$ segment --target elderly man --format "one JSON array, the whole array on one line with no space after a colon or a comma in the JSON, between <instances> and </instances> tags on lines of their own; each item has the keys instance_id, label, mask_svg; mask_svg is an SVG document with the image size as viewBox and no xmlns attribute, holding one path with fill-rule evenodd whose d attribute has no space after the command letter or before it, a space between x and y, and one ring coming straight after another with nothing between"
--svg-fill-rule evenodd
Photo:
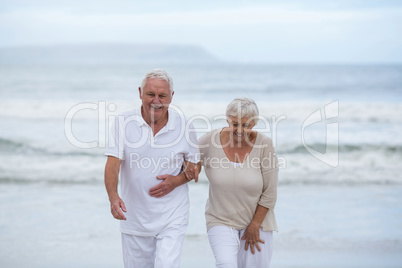
<instances>
[{"instance_id":1,"label":"elderly man","mask_svg":"<svg viewBox=\"0 0 402 268\"><path fill-rule=\"evenodd\" d=\"M105 169L105 184L111 206L111 212L114 218L121 220L120 228L122 235L123 256L125 267L152 268L165 268L179 267L182 244L187 226L189 214L189 202L187 182L193 177L197 180L198 173L194 164L199 162L199 153L197 143L197 139L192 127L181 114L169 106L174 94L171 77L165 71L157 69L146 74L139 89L139 93L142 104L140 108L118 115L111 128L108 146L105 153L108 157ZM181 170L184 163L190 163L191 168L189 173L184 174ZM121 179L121 198L117 190L119 171Z\"/></svg>"}]
</instances>

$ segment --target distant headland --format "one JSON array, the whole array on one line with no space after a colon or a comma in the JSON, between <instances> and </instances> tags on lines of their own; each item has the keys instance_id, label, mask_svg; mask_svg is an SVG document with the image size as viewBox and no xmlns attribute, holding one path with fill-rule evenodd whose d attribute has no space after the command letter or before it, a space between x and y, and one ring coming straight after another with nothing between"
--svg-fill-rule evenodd
<instances>
[{"instance_id":1,"label":"distant headland","mask_svg":"<svg viewBox=\"0 0 402 268\"><path fill-rule=\"evenodd\" d=\"M98 43L100 44L66 44L54 45L7 47L0 48L0 64L57 64L61 63L72 64L102 64L106 63L143 64L152 64L159 63L163 64L200 63L211 63L218 62L218 59L201 47L189 45L141 44Z\"/></svg>"}]
</instances>

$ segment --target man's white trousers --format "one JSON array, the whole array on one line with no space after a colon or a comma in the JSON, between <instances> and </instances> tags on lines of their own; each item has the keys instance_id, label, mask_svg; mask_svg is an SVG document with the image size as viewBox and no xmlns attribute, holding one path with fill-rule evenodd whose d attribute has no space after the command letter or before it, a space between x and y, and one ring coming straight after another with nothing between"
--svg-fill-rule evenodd
<instances>
[{"instance_id":1,"label":"man's white trousers","mask_svg":"<svg viewBox=\"0 0 402 268\"><path fill-rule=\"evenodd\" d=\"M145 236L138 236L122 233L122 237L123 259L125 268L179 268L183 241L187 227L187 225L177 225L170 227L153 237Z\"/></svg>"}]
</instances>

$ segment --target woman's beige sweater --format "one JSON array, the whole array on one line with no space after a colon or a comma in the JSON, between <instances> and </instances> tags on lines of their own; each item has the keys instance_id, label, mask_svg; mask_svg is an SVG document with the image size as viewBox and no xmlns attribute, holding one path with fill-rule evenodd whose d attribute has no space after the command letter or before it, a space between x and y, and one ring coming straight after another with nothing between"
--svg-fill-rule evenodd
<instances>
[{"instance_id":1,"label":"woman's beige sweater","mask_svg":"<svg viewBox=\"0 0 402 268\"><path fill-rule=\"evenodd\" d=\"M206 206L205 216L208 231L211 227L221 225L231 227L237 229L244 229L248 227L254 215L258 204L269 209L267 214L261 226L263 231L278 231L274 211L275 204L277 199L277 188L278 176L277 159L271 139L261 133L257 134L255 143L249 155L243 163L239 164L230 162L223 149L220 140L220 130L215 130L204 135L199 139L199 143L201 155L201 161L210 184L209 189L209 197Z\"/></svg>"}]
</instances>

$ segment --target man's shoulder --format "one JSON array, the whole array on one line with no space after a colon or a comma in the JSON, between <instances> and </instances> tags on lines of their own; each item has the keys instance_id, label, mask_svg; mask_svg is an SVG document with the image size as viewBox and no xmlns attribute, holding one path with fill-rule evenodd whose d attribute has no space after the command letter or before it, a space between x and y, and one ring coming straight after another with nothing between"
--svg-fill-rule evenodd
<instances>
[{"instance_id":1,"label":"man's shoulder","mask_svg":"<svg viewBox=\"0 0 402 268\"><path fill-rule=\"evenodd\" d=\"M126 125L134 126L134 125L130 123L135 122L136 122L138 126L139 126L145 123L145 122L142 117L140 108L135 108L137 109L134 109L126 111L119 113L114 117L115 123L121 126L128 126Z\"/></svg>"},{"instance_id":2,"label":"man's shoulder","mask_svg":"<svg viewBox=\"0 0 402 268\"><path fill-rule=\"evenodd\" d=\"M171 109L170 107L169 112L169 119L174 126L177 127L182 126L180 125L187 126L191 124L191 123L188 117L187 117L180 111L176 111L176 109Z\"/></svg>"},{"instance_id":3,"label":"man's shoulder","mask_svg":"<svg viewBox=\"0 0 402 268\"><path fill-rule=\"evenodd\" d=\"M125 118L127 118L133 116L137 116L137 115L141 116L141 113L140 108L135 108L133 109L121 112L118 114L117 115L117 116L121 116Z\"/></svg>"},{"instance_id":4,"label":"man's shoulder","mask_svg":"<svg viewBox=\"0 0 402 268\"><path fill-rule=\"evenodd\" d=\"M187 121L187 118L181 110L174 109L170 107L168 111L169 112L169 116L171 116L175 118L186 119Z\"/></svg>"}]
</instances>

